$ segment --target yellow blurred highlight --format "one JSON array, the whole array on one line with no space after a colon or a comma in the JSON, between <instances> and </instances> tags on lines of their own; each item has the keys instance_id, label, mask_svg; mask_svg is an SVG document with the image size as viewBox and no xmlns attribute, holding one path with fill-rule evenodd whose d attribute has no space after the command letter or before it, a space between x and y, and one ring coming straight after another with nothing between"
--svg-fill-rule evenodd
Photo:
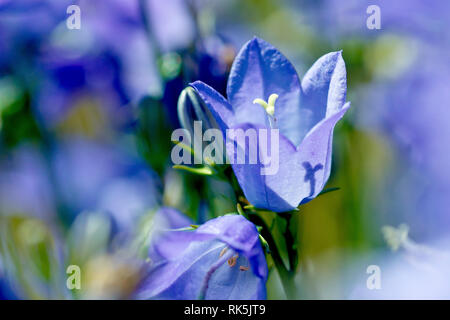
<instances>
[{"instance_id":1,"label":"yellow blurred highlight","mask_svg":"<svg viewBox=\"0 0 450 320\"><path fill-rule=\"evenodd\" d=\"M97 99L89 96L81 96L76 101L62 122L58 125L57 130L62 134L76 134L91 138L105 138L111 135L112 131L110 125L110 121L101 104Z\"/></svg>"},{"instance_id":2,"label":"yellow blurred highlight","mask_svg":"<svg viewBox=\"0 0 450 320\"><path fill-rule=\"evenodd\" d=\"M82 298L87 299L124 299L129 298L136 288L140 279L139 275L140 271L140 266L132 261L118 255L103 255L94 258L88 262L85 268L84 281L82 287Z\"/></svg>"}]
</instances>

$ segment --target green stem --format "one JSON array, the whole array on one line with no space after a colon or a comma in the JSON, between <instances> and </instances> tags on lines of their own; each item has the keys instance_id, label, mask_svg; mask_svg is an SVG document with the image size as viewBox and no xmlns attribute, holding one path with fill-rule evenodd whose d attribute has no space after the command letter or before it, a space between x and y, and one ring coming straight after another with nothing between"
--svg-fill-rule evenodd
<instances>
[{"instance_id":1,"label":"green stem","mask_svg":"<svg viewBox=\"0 0 450 320\"><path fill-rule=\"evenodd\" d=\"M290 229L291 225L291 221L293 216L291 213L279 213L279 216L285 220L286 222L286 227L283 233L285 239L289 262L289 270L290 272L295 274L297 268L298 258L298 254L297 250L295 246L295 240L293 235Z\"/></svg>"},{"instance_id":2,"label":"green stem","mask_svg":"<svg viewBox=\"0 0 450 320\"><path fill-rule=\"evenodd\" d=\"M279 251L275 241L271 234L270 230L264 220L256 214L249 215L250 220L257 225L259 225L262 227L261 234L266 240L269 246L271 253L272 258L281 280L287 299L296 299L296 290L294 278L295 276L295 271L289 270L286 267L282 259Z\"/></svg>"},{"instance_id":3,"label":"green stem","mask_svg":"<svg viewBox=\"0 0 450 320\"><path fill-rule=\"evenodd\" d=\"M294 280L298 257L296 248L294 248L294 238L290 230L290 220L293 212L278 214L287 220L286 229L284 232L289 258L289 263L290 267L289 269L285 266L278 248L269 228L263 219L259 216L257 211L250 209L250 213L247 218L255 224L262 227L260 234L267 241L273 261L280 277L287 299L291 300L296 299L297 291ZM231 167L230 165L223 173L232 186L235 193L236 199L239 203L239 198L243 195L236 178L232 171Z\"/></svg>"}]
</instances>

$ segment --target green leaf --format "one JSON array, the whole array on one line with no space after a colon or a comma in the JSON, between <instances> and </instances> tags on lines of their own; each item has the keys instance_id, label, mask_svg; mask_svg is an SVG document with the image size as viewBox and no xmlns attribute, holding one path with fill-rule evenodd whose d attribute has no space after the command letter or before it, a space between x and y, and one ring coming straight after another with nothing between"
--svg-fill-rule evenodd
<instances>
[{"instance_id":1,"label":"green leaf","mask_svg":"<svg viewBox=\"0 0 450 320\"><path fill-rule=\"evenodd\" d=\"M265 249L268 254L271 254L270 248L268 243L260 233L259 235L259 239L261 242L261 243Z\"/></svg>"},{"instance_id":2,"label":"green leaf","mask_svg":"<svg viewBox=\"0 0 450 320\"><path fill-rule=\"evenodd\" d=\"M183 165L174 165L173 168L176 169L184 170L195 174L202 175L213 175L216 173L212 168L208 166L198 167L191 167Z\"/></svg>"},{"instance_id":3,"label":"green leaf","mask_svg":"<svg viewBox=\"0 0 450 320\"><path fill-rule=\"evenodd\" d=\"M178 145L185 150L189 152L193 155L195 155L194 152L194 151L191 147L187 145L182 142L178 141L172 141L173 143Z\"/></svg>"},{"instance_id":4,"label":"green leaf","mask_svg":"<svg viewBox=\"0 0 450 320\"><path fill-rule=\"evenodd\" d=\"M245 214L240 204L238 202L237 206L237 210L240 215L245 216Z\"/></svg>"},{"instance_id":5,"label":"green leaf","mask_svg":"<svg viewBox=\"0 0 450 320\"><path fill-rule=\"evenodd\" d=\"M327 193L337 191L341 189L342 188L336 187L332 187L330 188L325 189L317 196L320 196Z\"/></svg>"}]
</instances>

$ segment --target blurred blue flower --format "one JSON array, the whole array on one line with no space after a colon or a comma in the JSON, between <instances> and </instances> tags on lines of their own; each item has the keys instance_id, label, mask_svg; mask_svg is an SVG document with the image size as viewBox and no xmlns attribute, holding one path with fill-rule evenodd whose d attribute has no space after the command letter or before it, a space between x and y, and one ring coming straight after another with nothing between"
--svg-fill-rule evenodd
<instances>
[{"instance_id":1,"label":"blurred blue flower","mask_svg":"<svg viewBox=\"0 0 450 320\"><path fill-rule=\"evenodd\" d=\"M349 291L346 299L368 299L373 300L378 299L382 300L391 299L450 299L450 291L447 280L449 276L450 264L449 241L448 237L424 244L415 242L409 238L405 239L398 249L393 252L385 250L369 251L355 259L347 271L347 281L345 285ZM367 269L371 264L379 268L380 286L377 290L369 290L368 286L373 285L375 273L371 275L359 272L359 270Z\"/></svg>"},{"instance_id":2,"label":"blurred blue flower","mask_svg":"<svg viewBox=\"0 0 450 320\"><path fill-rule=\"evenodd\" d=\"M52 160L52 166L59 194L70 216L73 216L83 211L94 211L98 210L105 211L112 215L117 222L120 230L130 230L138 218L156 205L159 199L158 180L155 173L141 161L112 146L81 139L66 140L54 149Z\"/></svg>"},{"instance_id":3,"label":"blurred blue flower","mask_svg":"<svg viewBox=\"0 0 450 320\"><path fill-rule=\"evenodd\" d=\"M18 0L16 1L8 1L5 3L0 3L0 46L3 49L0 56L0 62L6 63L3 66L9 69L16 69L29 67L22 58L29 56L35 56L40 53L41 46L47 42L50 35L60 22L65 22L66 13L66 9L70 1L64 0L58 2L46 1L40 1Z\"/></svg>"},{"instance_id":4,"label":"blurred blue flower","mask_svg":"<svg viewBox=\"0 0 450 320\"><path fill-rule=\"evenodd\" d=\"M363 104L368 107L364 117L359 118L363 126L382 133L391 139L398 153L394 153L397 157L397 164L389 171L384 191L387 207L382 210L389 212L389 217L400 216L411 225L418 240L424 240L447 234L450 221L447 208L450 204L449 194L450 190L450 170L448 164L450 160L450 155L446 149L442 147L442 142L450 140L450 116L447 102L450 98L450 93L446 85L450 80L449 60L446 54L428 51L422 53L410 69L397 79L388 83L385 82L372 88L371 93L366 94L363 98ZM393 188L399 192L392 193Z\"/></svg>"},{"instance_id":5,"label":"blurred blue flower","mask_svg":"<svg viewBox=\"0 0 450 320\"><path fill-rule=\"evenodd\" d=\"M350 0L345 2L336 0L324 0L318 5L310 6L308 12L305 18L311 18L311 24L317 25L319 30L327 34L331 42L342 37L355 36L363 36L367 39L372 39L383 34L392 32L408 36L416 37L428 42L440 43L442 45L447 45L450 39L447 34L441 31L448 28L449 19L447 13L450 9L450 3L446 1L434 0L426 2L418 0L399 0L395 1L383 0L372 1L370 0ZM369 15L366 11L370 5L376 5L380 8L381 24L380 32L368 29L366 25L366 22Z\"/></svg>"},{"instance_id":6,"label":"blurred blue flower","mask_svg":"<svg viewBox=\"0 0 450 320\"><path fill-rule=\"evenodd\" d=\"M52 183L48 175L49 171L44 158L37 149L28 146L24 146L7 155L3 156L0 163L0 216L19 215L23 215L38 218L47 221L55 218L57 210L55 206L55 196Z\"/></svg>"},{"instance_id":7,"label":"blurred blue flower","mask_svg":"<svg viewBox=\"0 0 450 320\"><path fill-rule=\"evenodd\" d=\"M40 62L45 72L33 102L36 116L42 123L51 128L59 127L71 133L83 134L91 136L107 135L112 129L126 126L133 122L131 109L121 107L130 101L121 85L117 59L109 53L99 55L76 58L67 58L62 55L48 55Z\"/></svg>"},{"instance_id":8,"label":"blurred blue flower","mask_svg":"<svg viewBox=\"0 0 450 320\"><path fill-rule=\"evenodd\" d=\"M132 102L136 102L145 95L156 93L159 89L160 81L156 71L156 63L143 20L138 1L77 1L82 11L82 22L80 30L70 30L66 28L67 8L72 3L68 1L42 1L36 2L20 0L0 5L0 49L5 49L0 56L0 70L5 71L19 78L31 91L33 110L38 120L47 128L60 127L63 121L63 125L78 133L85 128L74 128L73 122L98 120L98 127L109 125L105 129L126 127L134 123L132 109L122 107ZM74 114L79 108L83 111ZM99 131L107 132L102 127ZM69 126L67 119L72 122Z\"/></svg>"},{"instance_id":9,"label":"blurred blue flower","mask_svg":"<svg viewBox=\"0 0 450 320\"><path fill-rule=\"evenodd\" d=\"M168 52L188 47L192 42L195 36L196 28L194 21L189 10L189 1L181 0L170 0L166 1L154 0L144 1L148 10L149 24L160 49L164 52ZM172 23L167 23L169 21Z\"/></svg>"},{"instance_id":10,"label":"blurred blue flower","mask_svg":"<svg viewBox=\"0 0 450 320\"><path fill-rule=\"evenodd\" d=\"M228 101L210 86L198 81L191 84L209 108L223 132L230 128L251 127L279 129L280 133L279 142L279 169L274 175L261 175L260 171L261 165L233 164L233 169L247 199L254 206L279 212L292 210L300 204L317 196L323 188L330 174L333 127L349 108L349 103L345 103L346 95L346 74L345 65L340 52L329 53L320 58L305 75L301 83L293 66L277 49L263 40L256 38L244 45L234 62L228 81L227 92ZM264 108L254 103L255 101L265 106ZM229 154L230 159L236 155ZM264 102L269 100L269 106Z\"/></svg>"},{"instance_id":11,"label":"blurred blue flower","mask_svg":"<svg viewBox=\"0 0 450 320\"><path fill-rule=\"evenodd\" d=\"M155 213L152 218L152 225L150 239L149 256L152 261L152 264L156 264L165 261L165 253L159 253L158 242L167 239L167 231L173 229L178 229L190 227L194 223L191 219L176 209L169 207L160 207Z\"/></svg>"},{"instance_id":12,"label":"blurred blue flower","mask_svg":"<svg viewBox=\"0 0 450 320\"><path fill-rule=\"evenodd\" d=\"M160 81L156 66L155 44L150 42L151 38L148 33L144 19L141 4L149 1L134 0L125 2L120 0L108 1L93 1L84 0L79 2L83 12L83 21L84 25L81 30L81 34L73 38L81 43L83 39L89 39L91 54L97 52L99 43L102 47L102 51L107 52L117 59L117 71L120 76L120 84L116 84L116 91L118 85L122 86L126 100L135 101L145 95L159 93Z\"/></svg>"},{"instance_id":13,"label":"blurred blue flower","mask_svg":"<svg viewBox=\"0 0 450 320\"><path fill-rule=\"evenodd\" d=\"M157 238L150 253L150 258L153 262L150 272L138 291L137 298L144 299L265 299L266 295L265 284L268 272L263 249L260 243L258 231L254 225L243 217L238 215L227 215L209 221L193 231L179 230L168 230Z\"/></svg>"},{"instance_id":14,"label":"blurred blue flower","mask_svg":"<svg viewBox=\"0 0 450 320\"><path fill-rule=\"evenodd\" d=\"M447 53L450 43L449 34L442 31L448 29L449 25L448 13L450 8L449 2L435 0L424 2L419 0L377 1L348 1L324 0L320 6L310 7L311 11L319 12L320 17L316 17L315 23L320 25L320 31L327 33L332 44L338 41L352 43L365 43L362 50L363 65L369 74L370 82L360 84L353 90L361 106L355 115L356 125L359 130L377 132L383 138L389 138L393 148L390 154L395 156L394 164L384 170L386 175L381 187L384 201L376 201L374 212L386 212L378 217L389 223L408 222L419 240L428 240L439 235L448 234L450 219L448 212L450 187L449 152L442 146L442 142L450 140L450 121L448 104L449 94L448 88L450 59ZM369 5L379 5L381 15L381 30L369 30L366 26L366 20L369 15L365 11ZM362 71L355 58L354 73Z\"/></svg>"}]
</instances>

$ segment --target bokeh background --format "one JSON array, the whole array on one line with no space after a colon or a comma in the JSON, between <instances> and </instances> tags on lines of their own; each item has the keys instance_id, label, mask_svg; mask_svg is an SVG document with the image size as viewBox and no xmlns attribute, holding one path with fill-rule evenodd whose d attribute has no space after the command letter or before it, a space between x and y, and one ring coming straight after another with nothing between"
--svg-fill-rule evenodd
<instances>
[{"instance_id":1,"label":"bokeh background","mask_svg":"<svg viewBox=\"0 0 450 320\"><path fill-rule=\"evenodd\" d=\"M141 276L146 242L154 224L154 214L162 205L177 208L198 222L236 210L232 188L224 182L172 170L170 133L180 125L177 115L177 101L180 93L191 81L202 80L224 94L229 70L234 57L241 46L255 35L273 44L287 56L302 77L315 60L325 53L342 49L347 68L348 97L353 106L336 128L333 149L333 167L328 186L341 189L323 195L303 206L295 218L300 261L297 279L298 297L312 299L420 298L450 298L450 290L443 279L448 279L450 250L448 243L450 223L450 67L449 2L409 0L340 1L336 0L96 0L0 0L0 298L51 299L88 298L129 298ZM66 267L71 264L81 265L85 285L79 292L66 289ZM268 299L285 299L277 274L269 262ZM71 3L81 7L81 29L68 30L66 9ZM379 266L381 273L381 290L369 290L366 284L369 265ZM366 25L368 5L380 6L381 29L369 30Z\"/></svg>"}]
</instances>

